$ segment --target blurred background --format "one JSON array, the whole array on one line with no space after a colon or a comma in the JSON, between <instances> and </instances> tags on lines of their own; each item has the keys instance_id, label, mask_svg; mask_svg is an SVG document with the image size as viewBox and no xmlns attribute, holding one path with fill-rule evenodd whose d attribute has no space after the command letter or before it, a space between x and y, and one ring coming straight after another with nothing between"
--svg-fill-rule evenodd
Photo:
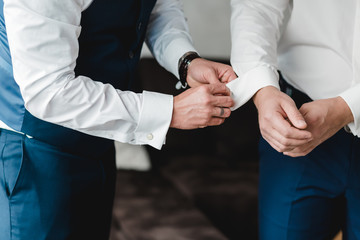
<instances>
[{"instance_id":1,"label":"blurred background","mask_svg":"<svg viewBox=\"0 0 360 240\"><path fill-rule=\"evenodd\" d=\"M231 43L230 34L230 15L231 11L230 6L230 0L183 0L184 12L188 21L191 35L196 48L203 57L213 58L228 59L230 58ZM149 50L145 47L143 50L143 57L151 57Z\"/></svg>"},{"instance_id":2,"label":"blurred background","mask_svg":"<svg viewBox=\"0 0 360 240\"><path fill-rule=\"evenodd\" d=\"M257 144L260 136L258 127L256 110L251 101L237 111L221 126L189 131L170 129L167 136L166 144L161 151L145 146L138 146L116 143L117 153L117 186L114 207L111 240L215 240L236 239L253 240L258 239L257 228L257 209L258 161ZM230 33L230 0L184 0L184 10L195 46L202 57L229 64L231 46ZM178 79L159 66L145 45L143 50L138 72L138 91L142 89L176 95L181 92L174 87Z\"/></svg>"}]
</instances>

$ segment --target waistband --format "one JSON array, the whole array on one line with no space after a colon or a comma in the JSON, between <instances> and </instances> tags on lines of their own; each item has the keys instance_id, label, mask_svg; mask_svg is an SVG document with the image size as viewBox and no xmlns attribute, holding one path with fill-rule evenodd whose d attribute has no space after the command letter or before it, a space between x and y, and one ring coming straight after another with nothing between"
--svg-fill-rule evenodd
<instances>
[{"instance_id":1,"label":"waistband","mask_svg":"<svg viewBox=\"0 0 360 240\"><path fill-rule=\"evenodd\" d=\"M291 85L287 82L286 81L281 74L281 72L279 72L279 83L281 91L285 93L293 99L296 104L297 107L299 108L305 103L313 101L308 95L302 92Z\"/></svg>"},{"instance_id":2,"label":"waistband","mask_svg":"<svg viewBox=\"0 0 360 240\"><path fill-rule=\"evenodd\" d=\"M97 159L105 155L108 151L112 151L115 147L114 142L110 140L102 139L99 141L84 141L86 139L82 139L76 142L72 139L69 139L69 141L55 141L56 137L55 135L52 141L46 141L49 139L43 139L35 138L26 134L12 130L5 129L0 127L0 142L15 141L29 139L30 141L34 141L34 143L38 143L42 145L47 145L50 147L54 147L63 152L91 159Z\"/></svg>"},{"instance_id":3,"label":"waistband","mask_svg":"<svg viewBox=\"0 0 360 240\"><path fill-rule=\"evenodd\" d=\"M4 129L5 128L0 128L0 142L16 140L27 138L25 134L10 130Z\"/></svg>"}]
</instances>

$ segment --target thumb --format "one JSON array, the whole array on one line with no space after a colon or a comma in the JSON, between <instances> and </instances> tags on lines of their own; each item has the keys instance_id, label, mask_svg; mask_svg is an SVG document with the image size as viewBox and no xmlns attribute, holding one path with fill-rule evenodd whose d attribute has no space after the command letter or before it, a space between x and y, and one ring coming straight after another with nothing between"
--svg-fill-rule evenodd
<instances>
[{"instance_id":1,"label":"thumb","mask_svg":"<svg viewBox=\"0 0 360 240\"><path fill-rule=\"evenodd\" d=\"M220 75L221 82L228 83L237 78L236 74L235 73L231 67L228 67L222 75L221 77Z\"/></svg>"},{"instance_id":2,"label":"thumb","mask_svg":"<svg viewBox=\"0 0 360 240\"><path fill-rule=\"evenodd\" d=\"M230 96L231 93L229 88L223 83L219 83L219 82L215 84L210 84L209 87L210 93L213 95L219 95Z\"/></svg>"},{"instance_id":3,"label":"thumb","mask_svg":"<svg viewBox=\"0 0 360 240\"><path fill-rule=\"evenodd\" d=\"M299 129L305 129L307 126L307 124L303 116L297 108L294 102L292 100L288 102L282 104L282 107L291 124L295 127Z\"/></svg>"},{"instance_id":4,"label":"thumb","mask_svg":"<svg viewBox=\"0 0 360 240\"><path fill-rule=\"evenodd\" d=\"M211 70L209 69L205 75L204 77L207 82L211 84L215 84L220 82L220 80L215 69L211 69Z\"/></svg>"}]
</instances>

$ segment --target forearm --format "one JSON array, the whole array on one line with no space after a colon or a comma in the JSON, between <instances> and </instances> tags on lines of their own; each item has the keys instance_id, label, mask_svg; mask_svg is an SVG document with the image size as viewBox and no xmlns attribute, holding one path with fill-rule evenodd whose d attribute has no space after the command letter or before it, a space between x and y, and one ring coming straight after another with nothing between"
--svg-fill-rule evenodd
<instances>
[{"instance_id":1,"label":"forearm","mask_svg":"<svg viewBox=\"0 0 360 240\"><path fill-rule=\"evenodd\" d=\"M88 4L81 5L84 1L72 1L59 5L53 0L44 0L42 4L21 0L5 1L4 13L12 59L14 77L20 88L26 109L35 116L43 120L57 124L92 135L137 144L149 144L157 148L162 146L171 120L172 108L172 96L147 92L143 94L136 94L132 92L123 92L108 84L104 84L84 76L75 76L75 65L79 50L78 39L80 32L80 20L81 12ZM152 137L146 137L152 133Z\"/></svg>"},{"instance_id":2,"label":"forearm","mask_svg":"<svg viewBox=\"0 0 360 240\"><path fill-rule=\"evenodd\" d=\"M263 0L252 1L232 0L231 3L232 8L231 25L232 42L231 63L239 78L228 85L234 94L234 98L236 103L234 108L239 107L250 99L258 90L267 86L272 86L279 88L278 84L277 63L277 45L280 38L282 30L286 25L287 20L290 15L292 6L292 1L286 0L267 1Z\"/></svg>"},{"instance_id":3,"label":"forearm","mask_svg":"<svg viewBox=\"0 0 360 240\"><path fill-rule=\"evenodd\" d=\"M146 42L154 56L161 65L176 76L179 77L178 72L178 61L184 53L191 51L196 51L193 46L192 41L183 11L181 1L177 0L158 0L154 9L151 15L147 33L147 38Z\"/></svg>"},{"instance_id":4,"label":"forearm","mask_svg":"<svg viewBox=\"0 0 360 240\"><path fill-rule=\"evenodd\" d=\"M278 42L290 16L292 7L292 0L277 0L273 1L259 0L232 0L231 3L232 10L231 21L231 33L232 43L231 62L238 76L241 77L249 71L257 67L264 67L277 68L277 46Z\"/></svg>"}]
</instances>

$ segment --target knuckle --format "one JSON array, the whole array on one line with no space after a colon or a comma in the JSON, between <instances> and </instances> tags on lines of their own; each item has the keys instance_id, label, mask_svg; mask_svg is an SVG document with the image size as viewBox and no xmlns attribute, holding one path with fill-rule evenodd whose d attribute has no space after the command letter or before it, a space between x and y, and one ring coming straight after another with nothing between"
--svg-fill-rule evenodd
<instances>
[{"instance_id":1,"label":"knuckle","mask_svg":"<svg viewBox=\"0 0 360 240\"><path fill-rule=\"evenodd\" d=\"M273 147L277 152L282 153L283 152L282 148L273 144L272 145Z\"/></svg>"},{"instance_id":2,"label":"knuckle","mask_svg":"<svg viewBox=\"0 0 360 240\"><path fill-rule=\"evenodd\" d=\"M231 114L231 110L229 109L225 109L224 115L225 117L229 117Z\"/></svg>"},{"instance_id":3,"label":"knuckle","mask_svg":"<svg viewBox=\"0 0 360 240\"><path fill-rule=\"evenodd\" d=\"M216 120L216 125L222 125L220 124L224 123L224 119L219 118L217 119Z\"/></svg>"},{"instance_id":4,"label":"knuckle","mask_svg":"<svg viewBox=\"0 0 360 240\"><path fill-rule=\"evenodd\" d=\"M200 121L200 125L205 126L208 124L209 120L208 118L205 118Z\"/></svg>"},{"instance_id":5,"label":"knuckle","mask_svg":"<svg viewBox=\"0 0 360 240\"><path fill-rule=\"evenodd\" d=\"M285 152L286 151L286 147L282 145L278 147L280 153L281 152Z\"/></svg>"},{"instance_id":6,"label":"knuckle","mask_svg":"<svg viewBox=\"0 0 360 240\"><path fill-rule=\"evenodd\" d=\"M283 135L285 138L286 139L290 137L291 135L291 131L288 129L284 129L282 135L283 133Z\"/></svg>"},{"instance_id":7,"label":"knuckle","mask_svg":"<svg viewBox=\"0 0 360 240\"><path fill-rule=\"evenodd\" d=\"M270 122L272 118L271 114L265 114L264 116L263 114L263 119L268 122Z\"/></svg>"},{"instance_id":8,"label":"knuckle","mask_svg":"<svg viewBox=\"0 0 360 240\"><path fill-rule=\"evenodd\" d=\"M210 107L208 108L206 108L205 111L206 116L209 118L212 116L212 111Z\"/></svg>"},{"instance_id":9,"label":"knuckle","mask_svg":"<svg viewBox=\"0 0 360 240\"><path fill-rule=\"evenodd\" d=\"M213 69L209 68L206 68L203 73L204 73L205 76L210 76L214 73Z\"/></svg>"},{"instance_id":10,"label":"knuckle","mask_svg":"<svg viewBox=\"0 0 360 240\"><path fill-rule=\"evenodd\" d=\"M199 91L206 94L207 93L209 92L209 88L208 85L203 85L199 86Z\"/></svg>"},{"instance_id":11,"label":"knuckle","mask_svg":"<svg viewBox=\"0 0 360 240\"><path fill-rule=\"evenodd\" d=\"M234 102L232 98L231 97L227 97L227 99L226 103L229 107L234 105Z\"/></svg>"},{"instance_id":12,"label":"knuckle","mask_svg":"<svg viewBox=\"0 0 360 240\"><path fill-rule=\"evenodd\" d=\"M260 124L259 128L261 133L263 134L267 132L267 128L262 124Z\"/></svg>"},{"instance_id":13,"label":"knuckle","mask_svg":"<svg viewBox=\"0 0 360 240\"><path fill-rule=\"evenodd\" d=\"M211 121L212 117L211 114L207 114L206 118L204 120L206 123Z\"/></svg>"},{"instance_id":14,"label":"knuckle","mask_svg":"<svg viewBox=\"0 0 360 240\"><path fill-rule=\"evenodd\" d=\"M284 138L280 140L281 144L285 147L289 147L291 143L291 142L288 138Z\"/></svg>"},{"instance_id":15,"label":"knuckle","mask_svg":"<svg viewBox=\"0 0 360 240\"><path fill-rule=\"evenodd\" d=\"M204 104L206 105L210 105L211 101L211 97L208 95L206 95L203 100Z\"/></svg>"}]
</instances>

